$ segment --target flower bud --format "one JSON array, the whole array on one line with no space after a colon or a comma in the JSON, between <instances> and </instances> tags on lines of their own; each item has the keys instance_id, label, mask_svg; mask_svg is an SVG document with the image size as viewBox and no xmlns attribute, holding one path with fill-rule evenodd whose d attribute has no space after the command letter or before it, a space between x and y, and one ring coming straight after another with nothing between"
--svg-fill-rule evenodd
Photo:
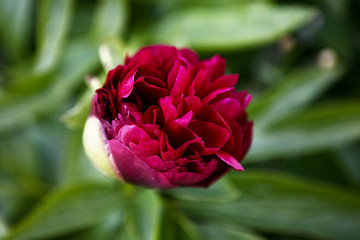
<instances>
[{"instance_id":1,"label":"flower bud","mask_svg":"<svg viewBox=\"0 0 360 240\"><path fill-rule=\"evenodd\" d=\"M97 90L92 102L91 114L88 118L84 129L83 142L85 151L94 166L106 174L132 184L155 188L171 188L181 186L207 187L231 168L242 171L241 161L249 149L251 143L253 123L249 121L245 110L250 101L250 96L245 92L236 92L234 86L238 79L238 75L225 75L225 60L217 55L210 59L201 61L195 52L188 49L179 49L169 46L158 45L143 48L132 57L126 57L125 63L108 72L104 85Z\"/></svg>"}]
</instances>

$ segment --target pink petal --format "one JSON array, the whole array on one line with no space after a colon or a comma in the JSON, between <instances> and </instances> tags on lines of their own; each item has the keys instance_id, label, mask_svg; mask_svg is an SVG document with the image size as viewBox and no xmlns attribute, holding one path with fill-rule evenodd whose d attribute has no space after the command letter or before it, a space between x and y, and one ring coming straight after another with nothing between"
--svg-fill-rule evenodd
<instances>
[{"instance_id":1,"label":"pink petal","mask_svg":"<svg viewBox=\"0 0 360 240\"><path fill-rule=\"evenodd\" d=\"M140 141L139 144L136 144L132 142L129 143L129 147L131 151L135 153L135 155L142 159L157 155L161 154L160 153L160 143L156 140L152 140L148 141Z\"/></svg>"},{"instance_id":2,"label":"pink petal","mask_svg":"<svg viewBox=\"0 0 360 240\"><path fill-rule=\"evenodd\" d=\"M170 96L166 96L166 97L160 99L160 106L164 115L165 120L165 124L166 124L175 120L177 113L177 111L175 107L173 106L172 101Z\"/></svg>"},{"instance_id":3,"label":"pink petal","mask_svg":"<svg viewBox=\"0 0 360 240\"><path fill-rule=\"evenodd\" d=\"M167 82L168 90L170 91L173 87L176 80L176 78L178 74L181 65L181 61L180 60L176 60L178 61L175 61L173 66L168 74L167 78Z\"/></svg>"},{"instance_id":4,"label":"pink petal","mask_svg":"<svg viewBox=\"0 0 360 240\"><path fill-rule=\"evenodd\" d=\"M144 119L144 123L147 124L156 124L157 115L159 107L155 105L150 106L146 111L145 111L143 119Z\"/></svg>"},{"instance_id":5,"label":"pink petal","mask_svg":"<svg viewBox=\"0 0 360 240\"><path fill-rule=\"evenodd\" d=\"M234 90L234 87L227 87L229 88L217 89L211 92L207 95L201 99L202 104L206 104L215 98L219 95L224 93L229 92Z\"/></svg>"},{"instance_id":6,"label":"pink petal","mask_svg":"<svg viewBox=\"0 0 360 240\"><path fill-rule=\"evenodd\" d=\"M230 136L230 132L227 129L220 126L214 123L204 121L192 120L189 125L189 127L197 136L201 137L205 144L205 147L210 148L220 148L226 143Z\"/></svg>"},{"instance_id":7,"label":"pink petal","mask_svg":"<svg viewBox=\"0 0 360 240\"><path fill-rule=\"evenodd\" d=\"M130 74L126 75L122 80L118 87L118 98L127 98L130 94L131 93L133 88L135 75L137 71L135 70Z\"/></svg>"},{"instance_id":8,"label":"pink petal","mask_svg":"<svg viewBox=\"0 0 360 240\"><path fill-rule=\"evenodd\" d=\"M139 78L138 78L134 85L134 90L136 94L140 97L142 101L146 106L153 105L157 104L159 98L166 96L169 94L168 90L165 88L160 87L155 85L155 80L156 79L147 77L145 78L141 77Z\"/></svg>"},{"instance_id":9,"label":"pink petal","mask_svg":"<svg viewBox=\"0 0 360 240\"><path fill-rule=\"evenodd\" d=\"M163 174L157 171L152 168L142 160L135 155L129 148L119 142L118 140L113 139L109 141L110 150L113 155L115 165L120 176L122 176L123 180L129 183L140 185L147 187L156 188L170 188L174 186Z\"/></svg>"},{"instance_id":10,"label":"pink petal","mask_svg":"<svg viewBox=\"0 0 360 240\"><path fill-rule=\"evenodd\" d=\"M219 151L216 155L223 161L232 167L236 170L240 171L244 171L243 167L242 166L234 157L227 153L222 151Z\"/></svg>"},{"instance_id":11,"label":"pink petal","mask_svg":"<svg viewBox=\"0 0 360 240\"><path fill-rule=\"evenodd\" d=\"M249 104L251 100L251 95L247 95L247 97L245 99L244 108L246 108Z\"/></svg>"},{"instance_id":12,"label":"pink petal","mask_svg":"<svg viewBox=\"0 0 360 240\"><path fill-rule=\"evenodd\" d=\"M228 75L224 75L219 77L211 83L211 87L213 90L223 88L229 87L233 87L236 83L238 80L238 74L232 74Z\"/></svg>"},{"instance_id":13,"label":"pink petal","mask_svg":"<svg viewBox=\"0 0 360 240\"><path fill-rule=\"evenodd\" d=\"M187 141L182 145L179 147L175 149L171 150L174 155L174 158L180 158L184 153L187 148L192 144L200 144L202 140L200 140L202 139L198 137L196 138L195 138L189 141Z\"/></svg>"},{"instance_id":14,"label":"pink petal","mask_svg":"<svg viewBox=\"0 0 360 240\"><path fill-rule=\"evenodd\" d=\"M228 142L223 146L223 150L224 150L229 153L234 157L240 160L243 155L243 129L236 120L226 116L224 116L224 118L231 130L232 135Z\"/></svg>"},{"instance_id":15,"label":"pink petal","mask_svg":"<svg viewBox=\"0 0 360 240\"><path fill-rule=\"evenodd\" d=\"M204 61L203 64L206 70L207 69L209 73L209 75L210 81L214 80L219 77L225 74L225 63L226 65L225 59L224 59L218 55L216 55L210 59Z\"/></svg>"},{"instance_id":16,"label":"pink petal","mask_svg":"<svg viewBox=\"0 0 360 240\"><path fill-rule=\"evenodd\" d=\"M201 98L205 93L206 95L206 86L210 85L209 84L208 81L208 74L206 70L201 69L197 74L194 79L194 83L195 95Z\"/></svg>"},{"instance_id":17,"label":"pink petal","mask_svg":"<svg viewBox=\"0 0 360 240\"><path fill-rule=\"evenodd\" d=\"M200 63L200 60L197 54L193 51L189 49L185 48L181 49L180 48L179 52L181 56L188 60L191 65L196 66Z\"/></svg>"},{"instance_id":18,"label":"pink petal","mask_svg":"<svg viewBox=\"0 0 360 240\"><path fill-rule=\"evenodd\" d=\"M185 186L192 186L197 184L197 183L202 181L206 179L209 176L206 174L196 173L190 172L186 172L174 173L164 172L164 174L174 185Z\"/></svg>"},{"instance_id":19,"label":"pink petal","mask_svg":"<svg viewBox=\"0 0 360 240\"><path fill-rule=\"evenodd\" d=\"M150 66L143 65L139 67L136 76L139 77L154 77L159 79L163 79L163 73L158 69L154 67ZM164 83L163 81L164 85L167 85Z\"/></svg>"},{"instance_id":20,"label":"pink petal","mask_svg":"<svg viewBox=\"0 0 360 240\"><path fill-rule=\"evenodd\" d=\"M233 118L235 119L241 115L243 111L243 108L238 100L233 98L225 98L221 100L216 102L213 104L216 109L221 115L225 115L231 118Z\"/></svg>"},{"instance_id":21,"label":"pink petal","mask_svg":"<svg viewBox=\"0 0 360 240\"><path fill-rule=\"evenodd\" d=\"M176 119L174 122L177 126L182 127L187 127L189 123L193 116L193 115L192 111L189 111L189 112L185 114L185 115L180 118Z\"/></svg>"},{"instance_id":22,"label":"pink petal","mask_svg":"<svg viewBox=\"0 0 360 240\"><path fill-rule=\"evenodd\" d=\"M130 142L132 142L136 144L138 144L140 140L150 141L151 139L145 131L141 128L135 125L125 125L120 129L118 134L118 138L121 142L127 146L128 146Z\"/></svg>"},{"instance_id":23,"label":"pink petal","mask_svg":"<svg viewBox=\"0 0 360 240\"><path fill-rule=\"evenodd\" d=\"M156 156L152 156L145 158L144 159L144 160L152 169L163 172L164 171L166 171L168 167L164 164L168 162L163 161L160 157L155 155ZM172 161L167 161L170 162Z\"/></svg>"},{"instance_id":24,"label":"pink petal","mask_svg":"<svg viewBox=\"0 0 360 240\"><path fill-rule=\"evenodd\" d=\"M203 107L201 101L199 97L195 96L188 96L184 98L187 105L187 111L192 111L194 115L198 115L197 114L202 108Z\"/></svg>"},{"instance_id":25,"label":"pink petal","mask_svg":"<svg viewBox=\"0 0 360 240\"><path fill-rule=\"evenodd\" d=\"M174 96L175 98L179 97L186 92L192 80L192 77L190 73L184 66L180 66L174 84L173 88L171 90L170 95Z\"/></svg>"},{"instance_id":26,"label":"pink petal","mask_svg":"<svg viewBox=\"0 0 360 240\"><path fill-rule=\"evenodd\" d=\"M210 122L214 123L220 126L229 130L230 132L230 128L226 122L213 105L207 105L203 107L202 108L198 114L196 115L196 119L198 120Z\"/></svg>"}]
</instances>

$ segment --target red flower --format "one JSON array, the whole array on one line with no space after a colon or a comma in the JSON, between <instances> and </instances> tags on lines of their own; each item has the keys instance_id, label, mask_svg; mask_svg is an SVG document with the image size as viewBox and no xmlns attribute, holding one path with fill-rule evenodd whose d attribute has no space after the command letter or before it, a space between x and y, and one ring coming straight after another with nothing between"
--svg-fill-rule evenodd
<instances>
[{"instance_id":1,"label":"red flower","mask_svg":"<svg viewBox=\"0 0 360 240\"><path fill-rule=\"evenodd\" d=\"M156 188L171 188L179 186L192 186L207 187L230 169L243 170L239 162L243 159L251 144L253 123L249 122L245 109L252 98L245 92L236 92L234 86L238 79L238 75L225 75L225 60L217 55L210 59L203 61L192 50L159 45L146 47L142 49L131 58L127 57L125 63L108 72L104 86L96 91L92 104L92 110L84 129L84 149L95 166L107 174L117 177L128 183Z\"/></svg>"}]
</instances>

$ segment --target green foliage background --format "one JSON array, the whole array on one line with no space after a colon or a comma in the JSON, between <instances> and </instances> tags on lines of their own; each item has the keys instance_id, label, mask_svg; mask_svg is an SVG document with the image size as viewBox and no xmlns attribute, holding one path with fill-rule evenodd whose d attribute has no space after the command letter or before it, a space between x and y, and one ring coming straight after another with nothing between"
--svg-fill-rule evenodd
<instances>
[{"instance_id":1,"label":"green foliage background","mask_svg":"<svg viewBox=\"0 0 360 240\"><path fill-rule=\"evenodd\" d=\"M323 239L360 239L360 67L360 0L346 0L269 1L263 0L178 0L101 0L95 1L75 0L0 0L0 239L244 239L248 240ZM98 80L103 81L107 70L121 63L125 53L133 54L140 46L153 43L165 43L194 48L203 59L218 53L227 59L227 73L239 73L238 90L247 89L254 96L248 113L255 123L253 146L244 162L245 172L232 172L208 189L185 188L161 191L139 188L108 179L93 169L83 152L81 141L82 127L89 110L90 100Z\"/></svg>"}]
</instances>

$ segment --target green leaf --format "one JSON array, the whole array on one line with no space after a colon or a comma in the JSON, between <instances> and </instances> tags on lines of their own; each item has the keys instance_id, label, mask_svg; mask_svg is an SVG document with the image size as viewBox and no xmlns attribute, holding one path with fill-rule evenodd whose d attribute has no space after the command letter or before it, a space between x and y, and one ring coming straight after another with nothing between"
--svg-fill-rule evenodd
<instances>
[{"instance_id":1,"label":"green leaf","mask_svg":"<svg viewBox=\"0 0 360 240\"><path fill-rule=\"evenodd\" d=\"M8 230L7 226L2 218L0 216L0 238L2 238L6 235Z\"/></svg>"},{"instance_id":2,"label":"green leaf","mask_svg":"<svg viewBox=\"0 0 360 240\"><path fill-rule=\"evenodd\" d=\"M87 89L82 95L79 100L72 108L68 110L59 117L59 120L65 124L68 127L72 129L82 129L85 123L86 119L89 114L91 105L91 101L94 95L93 91L89 89Z\"/></svg>"},{"instance_id":3,"label":"green leaf","mask_svg":"<svg viewBox=\"0 0 360 240\"><path fill-rule=\"evenodd\" d=\"M249 112L250 116L255 120L257 128L265 128L278 121L292 114L300 112L308 105L310 101L317 97L335 82L343 71L340 67L332 68L326 68L326 69L314 66L307 67L293 71L283 78L281 82L268 91L264 96L253 99L253 103L250 105Z\"/></svg>"},{"instance_id":4,"label":"green leaf","mask_svg":"<svg viewBox=\"0 0 360 240\"><path fill-rule=\"evenodd\" d=\"M107 215L120 210L124 205L121 193L105 184L93 183L84 183L77 185L69 186L60 188L51 193L25 218L11 231L7 239L33 239L48 238L63 235L81 229L95 225L102 221Z\"/></svg>"},{"instance_id":5,"label":"green leaf","mask_svg":"<svg viewBox=\"0 0 360 240\"><path fill-rule=\"evenodd\" d=\"M235 188L233 184L225 177L224 177L206 189L198 188L179 188L163 191L166 194L168 194L178 199L182 199L187 200L205 202L227 202L232 201L238 198L241 194L239 189Z\"/></svg>"},{"instance_id":6,"label":"green leaf","mask_svg":"<svg viewBox=\"0 0 360 240\"><path fill-rule=\"evenodd\" d=\"M337 163L344 171L352 184L357 187L360 188L360 163L359 158L360 154L360 150L358 146L358 143L354 142L356 143L351 146L347 146L343 148L341 148L336 151L338 156L337 159Z\"/></svg>"},{"instance_id":7,"label":"green leaf","mask_svg":"<svg viewBox=\"0 0 360 240\"><path fill-rule=\"evenodd\" d=\"M119 211L114 211L114 212L110 214L100 223L93 227L92 227L86 231L83 231L78 234L73 235L72 234L70 239L83 240L94 240L115 239L122 239L131 240L127 238L118 238L118 234L121 228L123 227L124 217ZM70 238L65 238L68 239Z\"/></svg>"},{"instance_id":8,"label":"green leaf","mask_svg":"<svg viewBox=\"0 0 360 240\"><path fill-rule=\"evenodd\" d=\"M0 169L4 171L9 175L20 176L25 179L36 178L37 176L37 168L36 161L39 156L34 148L33 143L26 137L22 135L16 135L5 139L1 139L0 152ZM21 149L21 151L17 150Z\"/></svg>"},{"instance_id":9,"label":"green leaf","mask_svg":"<svg viewBox=\"0 0 360 240\"><path fill-rule=\"evenodd\" d=\"M123 192L130 198L127 198L128 202L132 204L126 209L126 217L124 226L119 235L118 239L139 240L153 240L158 239L159 232L160 230L162 205L160 201L159 197L155 191L139 188L129 185L124 185Z\"/></svg>"},{"instance_id":10,"label":"green leaf","mask_svg":"<svg viewBox=\"0 0 360 240\"><path fill-rule=\"evenodd\" d=\"M309 20L314 14L313 9L301 6L280 6L263 3L254 3L241 7L237 6L220 8L193 8L173 13L162 19L153 26L153 30L149 34L154 38L153 42L162 42L180 45L187 45L198 50L229 50L239 49L262 45L273 42L298 28Z\"/></svg>"},{"instance_id":11,"label":"green leaf","mask_svg":"<svg viewBox=\"0 0 360 240\"><path fill-rule=\"evenodd\" d=\"M100 59L105 71L107 72L112 69L116 67L117 65L125 63L124 62L125 56L128 50L124 43L122 42L117 38L112 37L114 38L108 37L110 38L105 39L100 46L99 51L99 53Z\"/></svg>"},{"instance_id":12,"label":"green leaf","mask_svg":"<svg viewBox=\"0 0 360 240\"><path fill-rule=\"evenodd\" d=\"M37 30L37 56L35 68L35 72L45 72L51 69L56 63L58 59L59 55L62 51L62 47L67 33L72 14L74 1L68 0L38 0L37 3L38 18L37 19L38 23Z\"/></svg>"},{"instance_id":13,"label":"green leaf","mask_svg":"<svg viewBox=\"0 0 360 240\"><path fill-rule=\"evenodd\" d=\"M87 157L84 152L82 145L82 130L73 130L68 132L67 136L63 140L66 144L64 145L63 150L64 154L61 160L62 167L60 170L60 179L63 184L68 184L75 183L81 181L106 181L109 179L102 174L92 165Z\"/></svg>"},{"instance_id":14,"label":"green leaf","mask_svg":"<svg viewBox=\"0 0 360 240\"><path fill-rule=\"evenodd\" d=\"M291 176L278 173L271 173L246 171L246 174L236 174L233 179L238 188L242 190L243 195L240 199L231 203L218 204L190 202L179 202L182 208L186 211L188 215L198 219L211 220L223 223L230 222L234 224L239 224L251 227L263 231L285 234L289 234L327 239L344 239L355 240L360 238L359 224L360 220L360 194L333 186L317 182L313 180L309 181Z\"/></svg>"},{"instance_id":15,"label":"green leaf","mask_svg":"<svg viewBox=\"0 0 360 240\"><path fill-rule=\"evenodd\" d=\"M265 238L259 235L254 233L248 229L244 227L240 227L239 225L235 225L231 226L232 225L218 224L220 225L214 224L201 224L200 223L199 228L202 233L204 237L204 239L211 240L219 240L217 239L226 240L240 240L238 239L245 240L264 240Z\"/></svg>"},{"instance_id":16,"label":"green leaf","mask_svg":"<svg viewBox=\"0 0 360 240\"><path fill-rule=\"evenodd\" d=\"M0 133L9 131L15 128L19 128L26 124L30 124L35 121L37 116L56 110L59 105L63 104L72 93L73 89L79 85L86 74L93 70L93 69L98 63L97 54L92 45L83 40L81 41L72 41L65 50L64 55L60 63L55 76L53 84L41 92L26 96L7 98L5 102L0 102Z\"/></svg>"},{"instance_id":17,"label":"green leaf","mask_svg":"<svg viewBox=\"0 0 360 240\"><path fill-rule=\"evenodd\" d=\"M169 205L164 212L162 220L161 239L167 240L165 239L179 240L186 239L193 240L197 240L201 239L199 234L198 229L194 222L189 219L175 206L171 202L167 202L167 205Z\"/></svg>"},{"instance_id":18,"label":"green leaf","mask_svg":"<svg viewBox=\"0 0 360 240\"><path fill-rule=\"evenodd\" d=\"M46 192L49 188L49 183L43 181L43 180L39 173L39 155L34 147L34 143L27 137L23 135L16 135L0 140L0 216L4 218L7 222L12 222L22 214L34 200Z\"/></svg>"},{"instance_id":19,"label":"green leaf","mask_svg":"<svg viewBox=\"0 0 360 240\"><path fill-rule=\"evenodd\" d=\"M127 0L100 0L97 5L91 35L96 42L101 41L105 39L110 36L120 36L124 31L127 24L128 14L128 4Z\"/></svg>"},{"instance_id":20,"label":"green leaf","mask_svg":"<svg viewBox=\"0 0 360 240\"><path fill-rule=\"evenodd\" d=\"M140 234L138 239L145 240L154 240L158 238L158 233L160 229L160 219L162 208L161 202L158 195L155 191L151 190L145 190L145 189L140 192L138 197L136 200L134 208L134 215L135 227L137 234Z\"/></svg>"},{"instance_id":21,"label":"green leaf","mask_svg":"<svg viewBox=\"0 0 360 240\"><path fill-rule=\"evenodd\" d=\"M290 117L280 122L273 126L272 131L254 131L254 140L246 162L263 161L268 161L281 156L291 156L305 152L312 152L323 149L337 147L343 145L360 138L360 102L337 102L339 103L326 105L316 107L304 113Z\"/></svg>"},{"instance_id":22,"label":"green leaf","mask_svg":"<svg viewBox=\"0 0 360 240\"><path fill-rule=\"evenodd\" d=\"M31 18L32 4L33 1L25 0L2 0L0 3L0 35L4 45L5 46L1 49L6 52L8 57L11 59L16 58L20 60L29 45L29 38Z\"/></svg>"}]
</instances>

